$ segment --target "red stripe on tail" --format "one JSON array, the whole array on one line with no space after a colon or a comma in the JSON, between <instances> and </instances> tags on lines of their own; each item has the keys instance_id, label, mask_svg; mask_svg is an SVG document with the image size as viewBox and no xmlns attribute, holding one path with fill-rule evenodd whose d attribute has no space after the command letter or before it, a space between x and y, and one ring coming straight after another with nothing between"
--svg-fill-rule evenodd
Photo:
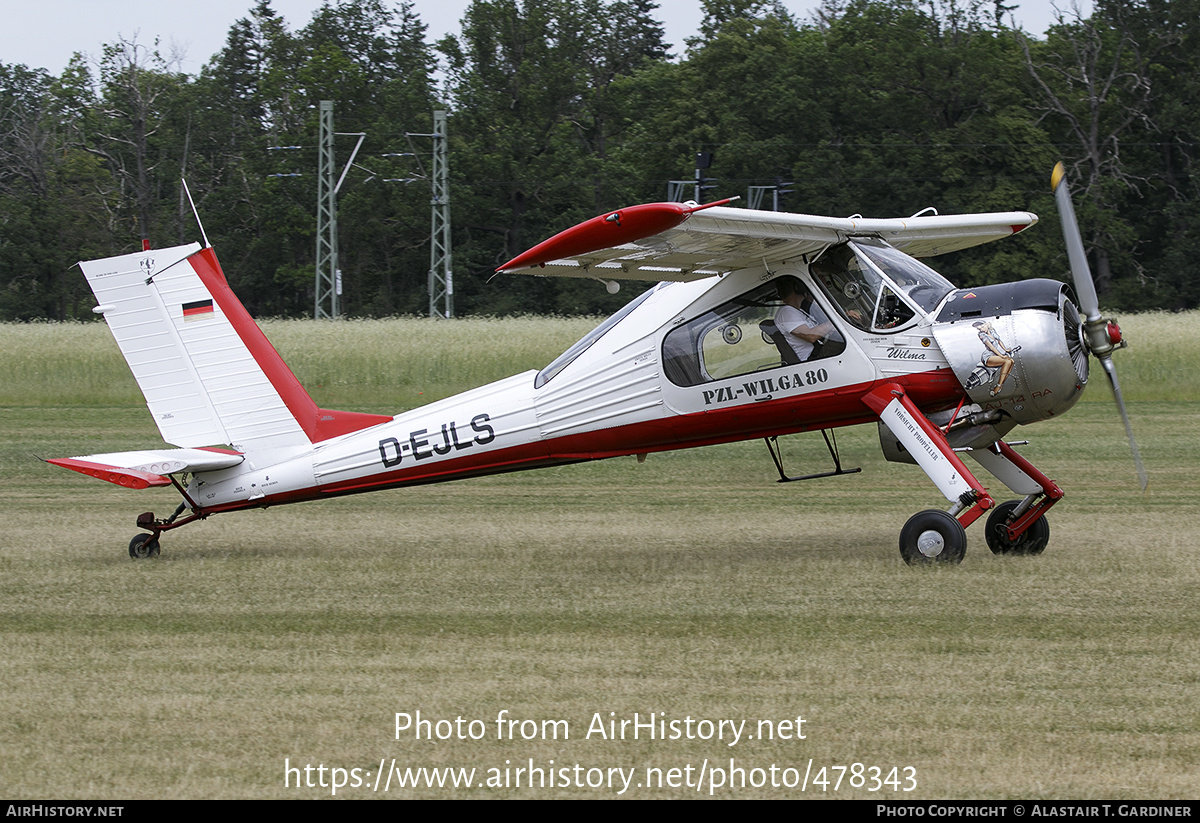
<instances>
[{"instance_id":1,"label":"red stripe on tail","mask_svg":"<svg viewBox=\"0 0 1200 823\"><path fill-rule=\"evenodd\" d=\"M229 286L214 252L211 248L205 248L188 259L191 265L287 407L310 440L315 443L391 421L389 416L321 409L316 404L245 309Z\"/></svg>"}]
</instances>

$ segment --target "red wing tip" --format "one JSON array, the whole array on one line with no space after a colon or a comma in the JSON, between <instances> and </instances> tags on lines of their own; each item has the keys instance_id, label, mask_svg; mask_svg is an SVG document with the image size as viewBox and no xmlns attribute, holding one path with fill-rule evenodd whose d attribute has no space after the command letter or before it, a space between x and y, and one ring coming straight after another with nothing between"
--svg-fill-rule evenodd
<instances>
[{"instance_id":1,"label":"red wing tip","mask_svg":"<svg viewBox=\"0 0 1200 823\"><path fill-rule=\"evenodd\" d=\"M608 211L573 226L536 245L496 269L499 274L544 266L547 262L571 258L605 249L613 248L651 236L679 225L695 211L729 201L697 206L674 202L647 203Z\"/></svg>"}]
</instances>

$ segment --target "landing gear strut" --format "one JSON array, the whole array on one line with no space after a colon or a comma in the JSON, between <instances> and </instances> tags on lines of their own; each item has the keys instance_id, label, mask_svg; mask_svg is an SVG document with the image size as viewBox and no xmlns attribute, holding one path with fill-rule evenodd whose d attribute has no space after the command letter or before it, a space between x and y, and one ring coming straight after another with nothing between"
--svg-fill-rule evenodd
<instances>
[{"instance_id":1,"label":"landing gear strut","mask_svg":"<svg viewBox=\"0 0 1200 823\"><path fill-rule=\"evenodd\" d=\"M1015 538L1010 536L1010 526L1016 519L1015 511L1022 505L1022 501L1012 500L998 505L987 520L985 535L990 550L996 555L1037 555L1042 553L1046 547L1050 536L1050 527L1044 516L1040 516L1027 526L1026 530Z\"/></svg>"},{"instance_id":2,"label":"landing gear strut","mask_svg":"<svg viewBox=\"0 0 1200 823\"><path fill-rule=\"evenodd\" d=\"M186 524L207 515L200 513L195 513L179 521L178 516L187 508L188 502L181 503L171 516L165 519L156 519L153 512L145 512L137 517L137 526L152 533L141 533L134 535L129 544L129 557L134 560L158 557L161 552L159 536L163 532Z\"/></svg>"},{"instance_id":3,"label":"landing gear strut","mask_svg":"<svg viewBox=\"0 0 1200 823\"><path fill-rule=\"evenodd\" d=\"M1021 500L1011 500L996 506L986 522L985 536L989 547L995 555L1041 555L1048 543L1051 531L1044 514L1063 497L1063 493L1057 485L1013 450L1011 445L1002 441L998 441L989 448L971 451L972 456L1012 490L1027 495Z\"/></svg>"}]
</instances>

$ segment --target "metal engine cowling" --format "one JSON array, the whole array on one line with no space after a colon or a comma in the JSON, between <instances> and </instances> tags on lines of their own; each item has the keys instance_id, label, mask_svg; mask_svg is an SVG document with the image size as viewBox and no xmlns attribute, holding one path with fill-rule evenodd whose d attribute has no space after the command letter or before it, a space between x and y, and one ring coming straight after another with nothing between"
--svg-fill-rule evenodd
<instances>
[{"instance_id":1,"label":"metal engine cowling","mask_svg":"<svg viewBox=\"0 0 1200 823\"><path fill-rule=\"evenodd\" d=\"M1077 402L1088 379L1088 354L1082 336L1080 316L1065 283L1042 279L959 290L951 294L942 306L931 332L970 398L985 411L996 410L1020 424L1032 423L1062 414Z\"/></svg>"}]
</instances>

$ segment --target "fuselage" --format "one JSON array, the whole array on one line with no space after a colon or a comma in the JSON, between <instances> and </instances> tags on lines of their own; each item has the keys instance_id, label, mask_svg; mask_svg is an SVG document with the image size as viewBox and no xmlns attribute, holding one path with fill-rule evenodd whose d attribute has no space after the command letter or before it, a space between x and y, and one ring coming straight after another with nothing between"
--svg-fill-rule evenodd
<instances>
[{"instance_id":1,"label":"fuselage","mask_svg":"<svg viewBox=\"0 0 1200 823\"><path fill-rule=\"evenodd\" d=\"M798 260L769 271L760 266L691 282L661 283L647 291L544 369L526 372L398 415L387 422L327 440L268 465L257 465L253 453L237 468L194 475L188 494L202 511L219 512L619 456L685 448L877 421L878 417L861 399L878 384L895 383L928 415L965 408L982 416L966 437L988 443L1016 425L1059 414L1073 404L1087 377L1072 364L1072 307L1061 284L1047 280L959 291L923 265L879 243L849 244L811 260ZM799 278L811 292L810 315L835 327L806 361L795 361L771 334L781 305L777 282L787 276Z\"/></svg>"}]
</instances>

